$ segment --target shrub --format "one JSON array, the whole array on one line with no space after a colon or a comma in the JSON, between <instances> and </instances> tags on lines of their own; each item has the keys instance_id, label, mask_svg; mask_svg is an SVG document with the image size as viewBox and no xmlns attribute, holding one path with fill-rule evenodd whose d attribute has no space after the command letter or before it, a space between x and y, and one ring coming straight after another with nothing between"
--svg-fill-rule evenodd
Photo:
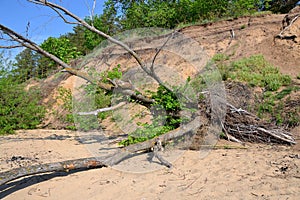
<instances>
[{"instance_id":1,"label":"shrub","mask_svg":"<svg viewBox=\"0 0 300 200\"><path fill-rule=\"evenodd\" d=\"M39 105L39 102L41 98L40 92L36 88L26 91L23 84L18 84L14 82L9 78L0 78L0 100L1 104L0 113L0 134L9 134L14 133L14 130L23 129L33 129L37 127L41 122L44 116L45 110L43 106Z\"/></svg>"},{"instance_id":2,"label":"shrub","mask_svg":"<svg viewBox=\"0 0 300 200\"><path fill-rule=\"evenodd\" d=\"M125 146L136 143L145 141L153 138L168 132L179 127L181 123L184 123L190 120L182 117L178 114L182 109L193 111L193 108L186 108L184 104L178 98L175 94L168 90L163 86L159 86L156 92L152 93L152 98L156 100L155 104L157 109L154 113L158 113L153 116L152 124L143 124L137 129L130 134L127 139L123 140L119 144ZM160 109L166 112L165 117L160 115ZM163 125L159 123L162 119L165 123ZM181 88L176 88L175 91L177 90Z\"/></svg>"},{"instance_id":3,"label":"shrub","mask_svg":"<svg viewBox=\"0 0 300 200\"><path fill-rule=\"evenodd\" d=\"M281 86L285 86L291 84L291 77L287 75L284 75L280 73L278 68L273 66L267 61L265 59L262 55L253 55L248 58L244 58L237 61L235 61L228 65L224 65L222 56L218 56L213 59L216 63L222 75L223 81L229 78L234 80L246 82L251 86L256 86L263 87L269 91L277 91Z\"/></svg>"}]
</instances>

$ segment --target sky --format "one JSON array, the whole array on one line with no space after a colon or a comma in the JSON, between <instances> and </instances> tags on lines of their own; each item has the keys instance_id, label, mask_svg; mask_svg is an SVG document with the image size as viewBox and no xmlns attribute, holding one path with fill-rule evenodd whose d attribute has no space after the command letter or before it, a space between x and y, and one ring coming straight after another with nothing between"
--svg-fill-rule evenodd
<instances>
[{"instance_id":1,"label":"sky","mask_svg":"<svg viewBox=\"0 0 300 200\"><path fill-rule=\"evenodd\" d=\"M66 33L71 32L74 25L66 24L63 21L54 11L49 8L31 3L26 0L0 0L0 23L12 29L18 33L25 34L26 36L26 28L28 23L30 23L29 28L28 34L28 38L39 44L49 37L58 37ZM90 11L93 5L94 0L48 0L54 3L58 4L66 8L78 16L82 18L90 16ZM102 14L103 9L105 0L97 0L95 9L93 14ZM19 50L13 50L14 54Z\"/></svg>"}]
</instances>

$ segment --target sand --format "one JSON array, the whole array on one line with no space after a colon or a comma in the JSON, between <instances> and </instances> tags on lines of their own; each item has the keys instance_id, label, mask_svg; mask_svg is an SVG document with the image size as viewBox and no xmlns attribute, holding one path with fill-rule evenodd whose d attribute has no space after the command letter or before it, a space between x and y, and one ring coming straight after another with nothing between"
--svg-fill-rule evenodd
<instances>
[{"instance_id":1,"label":"sand","mask_svg":"<svg viewBox=\"0 0 300 200\"><path fill-rule=\"evenodd\" d=\"M163 199L300 199L300 155L298 147L276 145L252 144L240 145L222 140L217 143L217 148L210 150L207 155L201 158L199 151L184 151L173 163L172 170L162 166L157 170L145 172L127 172L114 168L100 168L77 172L45 174L19 179L0 187L0 199L11 200L17 200L22 199L26 200L53 199L75 200L88 199ZM92 156L87 146L78 141L76 132L51 130L32 130L30 131L20 131L15 135L3 136L0 141L1 163L1 171L5 171L16 167Z\"/></svg>"}]
</instances>

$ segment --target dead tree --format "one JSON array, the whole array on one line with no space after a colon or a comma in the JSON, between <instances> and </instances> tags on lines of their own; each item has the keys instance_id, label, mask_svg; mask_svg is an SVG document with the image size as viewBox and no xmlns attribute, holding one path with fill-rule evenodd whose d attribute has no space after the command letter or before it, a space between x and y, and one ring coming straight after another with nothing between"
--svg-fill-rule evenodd
<instances>
[{"instance_id":1,"label":"dead tree","mask_svg":"<svg viewBox=\"0 0 300 200\"><path fill-rule=\"evenodd\" d=\"M190 132L194 132L203 125L200 117L197 117L185 126L171 131L165 134L144 142L130 145L121 149L115 153L106 156L100 157L78 159L59 162L38 165L36 166L31 166L24 168L18 168L8 171L0 173L0 185L1 185L16 179L19 178L42 173L51 172L67 171L82 169L87 169L111 166L117 164L131 155L137 152L148 151L152 148L155 156L161 163L167 167L172 167L172 164L167 161L160 155L161 145L166 143L171 140L181 137Z\"/></svg>"},{"instance_id":2,"label":"dead tree","mask_svg":"<svg viewBox=\"0 0 300 200\"><path fill-rule=\"evenodd\" d=\"M161 145L175 138L190 132L194 132L201 124L199 116L196 116L193 120L184 127L171 131L168 133L148 141L125 147L116 153L104 158L90 158L54 163L46 164L39 166L32 166L27 169L22 168L16 169L6 172L0 173L0 185L21 177L41 173L57 171L68 171L74 169L79 169L103 166L111 166L121 161L131 154L145 150L153 149L154 155L164 165L168 167L173 166L158 153L162 149ZM155 101L142 94L133 87L124 87L124 82L113 81L112 84L103 83L101 80L97 80L85 73L73 68L57 57L42 49L39 45L8 27L0 23L1 39L5 39L13 42L17 42L17 45L0 46L0 48L14 48L23 46L43 55L48 58L54 61L59 65L63 67L65 71L74 75L82 78L91 83L96 85L105 90L109 91L116 87L121 90L121 92L145 104L153 104ZM157 50L150 67L148 68L136 52L124 43L100 31L65 8L51 2L42 0L28 0L29 2L50 8L58 14L66 23L80 25L97 34L105 38L109 41L121 47L131 54L145 73L156 81L160 85L167 89L168 91L173 92L171 88L162 81L156 73L154 69L155 60L162 48L168 41L171 36L166 40L162 47ZM97 110L92 113L78 113L83 115L90 114L96 114L104 110ZM67 20L66 15L75 21L72 22ZM125 103L120 103L117 107L122 105ZM9 39L3 37L6 35ZM109 109L114 109L114 107L110 107Z\"/></svg>"},{"instance_id":3,"label":"dead tree","mask_svg":"<svg viewBox=\"0 0 300 200\"><path fill-rule=\"evenodd\" d=\"M89 158L66 161L55 163L45 164L38 166L32 166L28 168L23 168L13 169L9 171L0 173L0 185L19 178L35 174L58 171L67 171L75 169L87 169L96 167L111 166L120 162L135 153L152 149L156 158L164 165L168 167L172 166L169 162L162 158L159 151L163 148L161 145L176 138L184 136L186 134L196 132L205 120L201 119L200 114L197 112L190 122L179 128L157 137L144 142L135 144L122 148L114 154L108 156L97 158ZM151 104L155 101L142 94L133 87L123 87L124 83L112 81L112 84L107 84L95 79L87 74L79 71L73 68L55 56L44 50L35 43L22 35L17 33L6 26L0 24L0 31L4 34L8 36L10 40L18 43L17 45L3 46L1 48L11 48L20 46L24 46L45 56L51 59L63 67L65 71L82 78L93 84L97 84L101 88L105 90L111 90L115 87L118 87L123 93L132 97L146 104ZM80 25L104 37L111 42L123 48L132 55L146 74L154 79L158 84L163 86L168 90L172 92L172 89L165 84L154 71L154 63L157 56L170 37L166 40L162 47L157 50L150 67L148 68L138 54L128 46L122 42L100 31L66 9L56 4L42 0L27 0L30 2L51 8L67 23ZM228 131L226 133L229 139L234 138L239 142L238 136L242 134L243 138L247 133L266 133L270 136L289 142L294 143L292 139L288 137L282 137L282 135L265 129L261 127L257 127L255 130L242 127L242 126L237 127L227 123L223 123L223 129ZM99 112L106 111L105 110L98 110L88 113L83 112L78 114L87 115L91 114L95 116ZM231 107L231 113L234 112L245 114L244 110L235 109L233 106L225 105ZM117 105L107 109L114 109L125 104L122 102ZM75 22L71 22L66 19L66 16L71 17ZM234 135L237 131L238 135ZM244 128L241 132L241 128Z\"/></svg>"}]
</instances>

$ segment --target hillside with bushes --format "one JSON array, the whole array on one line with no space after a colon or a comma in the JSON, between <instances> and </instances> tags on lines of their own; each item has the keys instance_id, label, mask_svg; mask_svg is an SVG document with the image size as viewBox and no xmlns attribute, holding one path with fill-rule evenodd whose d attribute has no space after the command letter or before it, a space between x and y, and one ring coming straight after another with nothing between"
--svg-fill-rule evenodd
<instances>
[{"instance_id":1,"label":"hillside with bushes","mask_svg":"<svg viewBox=\"0 0 300 200\"><path fill-rule=\"evenodd\" d=\"M69 199L136 199L168 199L172 198L181 199L295 199L299 198L300 101L300 6L295 7L296 1L199 1L143 1L107 0L105 6L104 13L84 20L101 30L124 40L145 60L150 63L161 79L170 81L170 85L159 84L143 72L128 52L107 42L102 38L80 26L75 26L74 31L57 38L49 37L40 46L72 67L72 72L64 69L51 60L28 49L17 55L14 63L1 54L0 61L0 149L1 153L0 162L0 199L38 199L46 197L50 199L64 198ZM176 53L164 50L168 40L179 37ZM179 59L178 53L186 52L200 56L189 60ZM204 66L198 72L188 61L203 60ZM129 30L141 27L163 27L162 34L156 34L156 29L138 29L135 33ZM32 175L19 179L13 177L18 170ZM149 30L155 32L145 38ZM122 91L135 91L132 93L118 93ZM87 170L96 167L101 169Z\"/></svg>"},{"instance_id":2,"label":"hillside with bushes","mask_svg":"<svg viewBox=\"0 0 300 200\"><path fill-rule=\"evenodd\" d=\"M190 26L178 29L179 32L198 41L204 50L217 66L225 84L228 100L238 108L246 109L271 124L286 128L292 132L297 133L294 129L299 126L299 82L299 63L300 65L299 44L297 41L285 40L274 38L281 32L281 22L285 15L266 14L257 16L247 16L220 21L216 22ZM44 119L43 127L63 129L76 129L73 119L72 109L72 92L75 88L74 83L79 80L68 74L59 72L58 74L53 75L41 82L42 87L46 94L46 98L45 103L50 106L49 110L53 110L60 113L48 113L48 117ZM112 71L108 72L114 75L113 71L117 65L122 66L115 72L120 73L124 73L132 67L135 66L134 61L126 56L120 56L115 60L105 68ZM105 97L104 93L100 91L97 97L99 100L97 108L107 107L111 104L109 95ZM109 114L102 113L99 119L108 127L114 127L111 124ZM178 61L175 59L168 60L166 64L170 66L176 66ZM230 32L233 29L235 33L235 37L232 41ZM287 34L299 35L299 32L291 32ZM56 84L49 87L50 80ZM230 90L240 90L242 91L234 93ZM80 65L80 59L74 63ZM100 72L103 65L99 65ZM189 74L188 70L182 73ZM299 26L298 22L293 26ZM96 60L88 62L98 62ZM165 76L163 71L161 75ZM55 109L51 109L53 105ZM60 109L56 109L59 105Z\"/></svg>"}]
</instances>

